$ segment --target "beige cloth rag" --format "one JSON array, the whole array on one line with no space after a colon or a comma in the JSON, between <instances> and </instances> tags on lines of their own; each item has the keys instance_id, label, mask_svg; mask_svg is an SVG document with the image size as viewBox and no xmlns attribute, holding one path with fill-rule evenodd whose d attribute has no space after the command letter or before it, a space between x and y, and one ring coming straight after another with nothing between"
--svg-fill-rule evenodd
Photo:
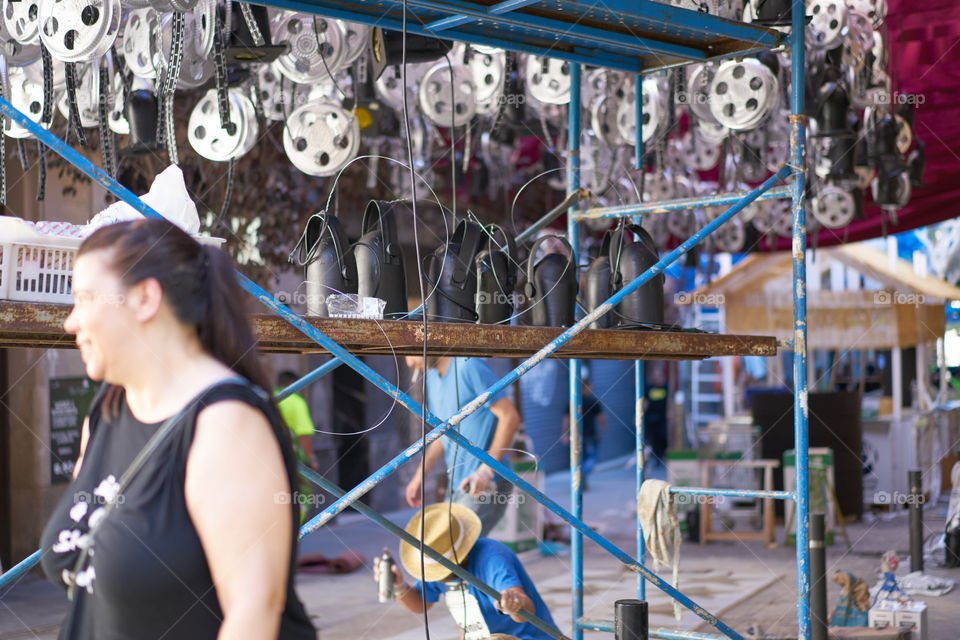
<instances>
[{"instance_id":1,"label":"beige cloth rag","mask_svg":"<svg viewBox=\"0 0 960 640\"><path fill-rule=\"evenodd\" d=\"M637 508L639 520L643 533L646 549L654 561L655 566L672 567L672 586L676 589L678 585L679 555L680 536L678 523L677 506L671 499L670 484L661 480L649 479L642 484L637 500ZM680 604L674 600L674 615L677 621L681 621L682 611Z\"/></svg>"}]
</instances>

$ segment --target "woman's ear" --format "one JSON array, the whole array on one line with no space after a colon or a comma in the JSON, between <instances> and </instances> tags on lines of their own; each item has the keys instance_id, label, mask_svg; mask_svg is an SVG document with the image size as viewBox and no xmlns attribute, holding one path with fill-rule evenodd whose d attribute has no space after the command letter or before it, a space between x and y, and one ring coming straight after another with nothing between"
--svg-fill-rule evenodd
<instances>
[{"instance_id":1,"label":"woman's ear","mask_svg":"<svg viewBox=\"0 0 960 640\"><path fill-rule=\"evenodd\" d=\"M157 279L153 278L146 278L129 289L127 295L128 304L133 309L135 317L138 321L147 322L153 319L159 312L163 297L163 291Z\"/></svg>"}]
</instances>

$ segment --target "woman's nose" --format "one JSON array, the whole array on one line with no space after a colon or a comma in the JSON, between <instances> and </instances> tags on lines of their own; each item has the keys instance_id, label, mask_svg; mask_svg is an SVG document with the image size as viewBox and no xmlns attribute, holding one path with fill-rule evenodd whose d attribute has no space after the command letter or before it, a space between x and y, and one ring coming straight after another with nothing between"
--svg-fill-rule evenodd
<instances>
[{"instance_id":1,"label":"woman's nose","mask_svg":"<svg viewBox=\"0 0 960 640\"><path fill-rule=\"evenodd\" d=\"M74 306L64 321L64 329L67 333L72 334L76 334L76 307Z\"/></svg>"}]
</instances>

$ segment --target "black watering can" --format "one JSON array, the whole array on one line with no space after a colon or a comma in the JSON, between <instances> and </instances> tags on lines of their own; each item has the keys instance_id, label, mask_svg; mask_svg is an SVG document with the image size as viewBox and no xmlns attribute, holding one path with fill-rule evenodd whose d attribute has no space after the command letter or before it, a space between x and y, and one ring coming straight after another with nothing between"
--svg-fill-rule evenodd
<instances>
[{"instance_id":1,"label":"black watering can","mask_svg":"<svg viewBox=\"0 0 960 640\"><path fill-rule=\"evenodd\" d=\"M412 221L408 203L399 201L388 202L372 200L367 204L362 221L362 238L352 246L355 256L358 278L357 293L361 296L376 297L385 301L384 318L397 318L407 313L407 292L404 260L398 234L398 217L405 214Z\"/></svg>"},{"instance_id":2,"label":"black watering can","mask_svg":"<svg viewBox=\"0 0 960 640\"><path fill-rule=\"evenodd\" d=\"M515 240L498 225L487 225L487 247L478 253L475 259L475 264L478 282L476 308L479 323L486 324L509 323L514 311L514 292L517 280L517 254ZM506 242L506 248L496 246L494 239L497 230L502 234Z\"/></svg>"},{"instance_id":3,"label":"black watering can","mask_svg":"<svg viewBox=\"0 0 960 640\"><path fill-rule=\"evenodd\" d=\"M841 135L849 133L849 111L850 101L847 91L840 82L829 82L822 85L818 93L818 109L816 118L818 126L817 133L818 137Z\"/></svg>"},{"instance_id":4,"label":"black watering can","mask_svg":"<svg viewBox=\"0 0 960 640\"><path fill-rule=\"evenodd\" d=\"M531 305L532 318L530 323L534 326L552 326L565 327L574 325L576 296L579 289L573 250L568 241L559 235L547 235L540 238L531 246L527 263L527 281L525 293ZM547 238L558 238L565 246L570 254L566 257L557 253L548 254L534 265L537 248Z\"/></svg>"},{"instance_id":5,"label":"black watering can","mask_svg":"<svg viewBox=\"0 0 960 640\"><path fill-rule=\"evenodd\" d=\"M357 293L357 267L353 252L350 249L339 219L324 212L320 212L311 216L294 251L298 252L297 263L306 269L307 315L313 316L328 317L326 297L336 293Z\"/></svg>"},{"instance_id":6,"label":"black watering can","mask_svg":"<svg viewBox=\"0 0 960 640\"><path fill-rule=\"evenodd\" d=\"M127 145L119 151L121 155L139 155L164 151L163 147L157 143L158 101L154 94L146 90L129 91L124 107L124 112L130 128L130 132Z\"/></svg>"},{"instance_id":7,"label":"black watering can","mask_svg":"<svg viewBox=\"0 0 960 640\"><path fill-rule=\"evenodd\" d=\"M484 236L483 228L478 224L462 219L458 224L449 242L424 258L427 265L427 280L430 290L426 299L426 312L429 321L477 323L476 303L478 287L477 273L474 267L474 261Z\"/></svg>"},{"instance_id":8,"label":"black watering can","mask_svg":"<svg viewBox=\"0 0 960 640\"><path fill-rule=\"evenodd\" d=\"M612 295L613 291L611 262L609 252L611 240L615 232L607 231L604 235L598 255L590 264L585 277L585 290L584 295L587 312L593 311ZM614 315L611 310L589 325L591 329L606 329L614 326Z\"/></svg>"},{"instance_id":9,"label":"black watering can","mask_svg":"<svg viewBox=\"0 0 960 640\"><path fill-rule=\"evenodd\" d=\"M609 249L612 278L612 292L618 291L626 284L637 278L659 261L659 257L657 247L649 233L638 225L630 224L622 226L611 238ZM616 307L616 325L620 328L634 328L649 324L662 324L664 317L664 276L662 272L627 296ZM635 236L634 243L624 244L624 230L630 230Z\"/></svg>"}]
</instances>

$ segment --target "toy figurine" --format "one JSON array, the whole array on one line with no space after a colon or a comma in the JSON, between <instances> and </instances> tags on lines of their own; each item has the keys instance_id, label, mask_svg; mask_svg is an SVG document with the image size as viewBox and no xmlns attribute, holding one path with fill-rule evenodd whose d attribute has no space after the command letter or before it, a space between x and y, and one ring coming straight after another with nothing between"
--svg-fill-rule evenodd
<instances>
[{"instance_id":1,"label":"toy figurine","mask_svg":"<svg viewBox=\"0 0 960 640\"><path fill-rule=\"evenodd\" d=\"M853 627L868 626L868 612L870 605L869 592L866 583L849 572L843 571L836 571L833 576L832 580L841 586L841 594L840 599L830 618L830 626L839 627Z\"/></svg>"}]
</instances>

